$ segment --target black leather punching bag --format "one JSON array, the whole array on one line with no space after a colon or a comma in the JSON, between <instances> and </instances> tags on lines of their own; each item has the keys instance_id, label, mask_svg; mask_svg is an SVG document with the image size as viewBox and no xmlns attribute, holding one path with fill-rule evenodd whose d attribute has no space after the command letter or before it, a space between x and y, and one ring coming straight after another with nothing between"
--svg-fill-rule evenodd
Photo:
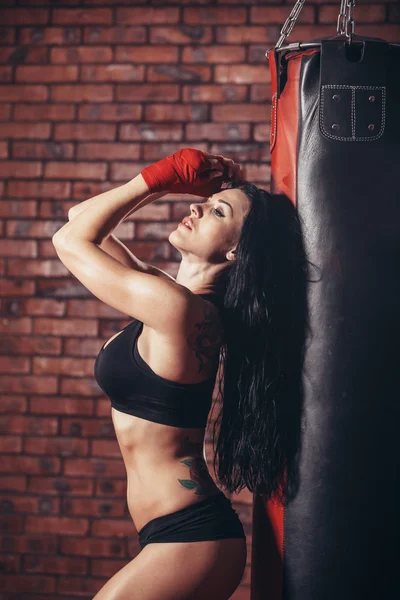
<instances>
[{"instance_id":1,"label":"black leather punching bag","mask_svg":"<svg viewBox=\"0 0 400 600\"><path fill-rule=\"evenodd\" d=\"M297 494L285 506L254 496L251 600L383 600L400 598L400 126L400 46L379 39L355 36L350 44L340 36L310 41L296 50L270 51L268 56L272 78L271 168L273 192L285 193L297 207L302 223L307 259L319 268L312 271L308 291L310 332L306 344L303 384L304 390Z\"/></svg>"}]
</instances>

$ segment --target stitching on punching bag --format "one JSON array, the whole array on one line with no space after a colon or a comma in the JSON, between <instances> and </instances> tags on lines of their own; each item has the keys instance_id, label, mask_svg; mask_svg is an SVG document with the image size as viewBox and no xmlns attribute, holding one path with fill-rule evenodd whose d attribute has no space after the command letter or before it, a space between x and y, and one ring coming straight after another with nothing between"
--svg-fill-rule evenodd
<instances>
[{"instance_id":1,"label":"stitching on punching bag","mask_svg":"<svg viewBox=\"0 0 400 600\"><path fill-rule=\"evenodd\" d=\"M319 123L321 133L327 138L338 141L348 141L352 142L357 141L374 141L382 136L385 128L386 100L386 86L363 86L339 85L322 85L320 89L320 100ZM324 100L325 92L330 89L350 89L352 93L351 110L351 115L352 137L336 136L328 132L325 128L323 119L324 113ZM356 121L356 102L355 95L357 89L366 90L382 90L381 122L381 128L378 134L370 137L356 137L355 133Z\"/></svg>"}]
</instances>

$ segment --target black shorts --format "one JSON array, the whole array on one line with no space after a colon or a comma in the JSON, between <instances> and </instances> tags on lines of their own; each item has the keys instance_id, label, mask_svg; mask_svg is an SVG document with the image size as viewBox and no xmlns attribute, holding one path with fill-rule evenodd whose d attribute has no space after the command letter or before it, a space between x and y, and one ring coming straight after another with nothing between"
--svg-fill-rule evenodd
<instances>
[{"instance_id":1,"label":"black shorts","mask_svg":"<svg viewBox=\"0 0 400 600\"><path fill-rule=\"evenodd\" d=\"M139 544L142 550L148 543L187 542L215 540L229 538L246 538L242 524L230 501L223 493L219 492L197 503L193 504L171 513L152 519L138 532Z\"/></svg>"}]
</instances>

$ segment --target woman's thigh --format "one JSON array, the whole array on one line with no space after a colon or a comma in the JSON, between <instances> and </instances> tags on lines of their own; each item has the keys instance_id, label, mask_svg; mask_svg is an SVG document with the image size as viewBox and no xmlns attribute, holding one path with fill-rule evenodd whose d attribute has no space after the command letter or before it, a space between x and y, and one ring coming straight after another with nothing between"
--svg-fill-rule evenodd
<instances>
[{"instance_id":1,"label":"woman's thigh","mask_svg":"<svg viewBox=\"0 0 400 600\"><path fill-rule=\"evenodd\" d=\"M224 539L213 541L166 543L150 543L140 552L138 556L119 571L102 587L93 600L228 600L238 586L243 576L247 554L245 539Z\"/></svg>"}]
</instances>

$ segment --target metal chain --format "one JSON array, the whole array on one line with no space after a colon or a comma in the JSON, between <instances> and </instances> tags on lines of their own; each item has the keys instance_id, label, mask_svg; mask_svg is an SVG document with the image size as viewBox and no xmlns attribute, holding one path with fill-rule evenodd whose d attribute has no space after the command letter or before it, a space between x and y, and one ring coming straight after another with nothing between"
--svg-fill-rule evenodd
<instances>
[{"instance_id":1,"label":"metal chain","mask_svg":"<svg viewBox=\"0 0 400 600\"><path fill-rule=\"evenodd\" d=\"M341 0L340 12L338 17L337 26L337 31L338 35L345 35L351 43L355 31L354 10L355 4L355 0ZM305 0L297 0L289 16L285 22L280 32L280 36L275 46L275 49L279 49L282 45L286 38L291 32L303 7ZM346 15L346 8L348 13Z\"/></svg>"},{"instance_id":2,"label":"metal chain","mask_svg":"<svg viewBox=\"0 0 400 600\"><path fill-rule=\"evenodd\" d=\"M295 5L292 10L289 16L285 22L280 32L280 37L275 47L276 49L280 48L286 38L291 32L295 24L299 14L303 7L305 0L297 0Z\"/></svg>"},{"instance_id":3,"label":"metal chain","mask_svg":"<svg viewBox=\"0 0 400 600\"><path fill-rule=\"evenodd\" d=\"M355 4L355 0L341 0L341 5L337 23L337 31L338 35L346 35L350 43L355 32L354 10ZM348 13L346 16L346 8Z\"/></svg>"}]
</instances>

